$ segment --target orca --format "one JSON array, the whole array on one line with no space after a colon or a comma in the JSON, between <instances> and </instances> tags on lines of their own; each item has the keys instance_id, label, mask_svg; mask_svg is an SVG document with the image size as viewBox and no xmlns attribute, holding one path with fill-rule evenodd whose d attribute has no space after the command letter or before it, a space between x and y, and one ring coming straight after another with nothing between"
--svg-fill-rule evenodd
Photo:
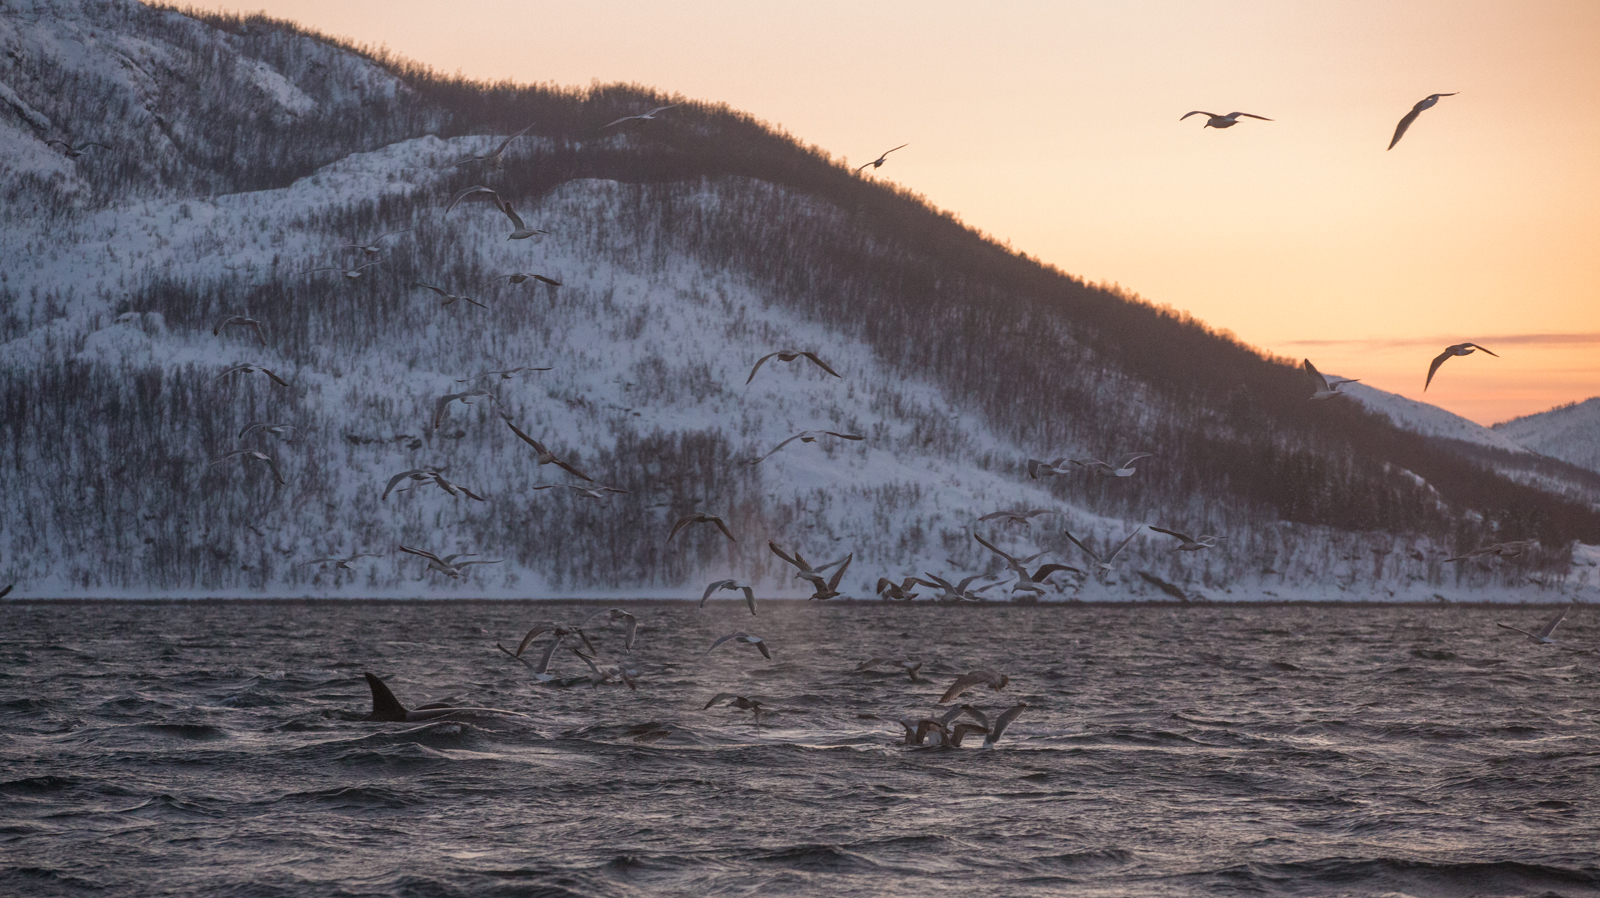
<instances>
[{"instance_id":1,"label":"orca","mask_svg":"<svg viewBox=\"0 0 1600 898\"><path fill-rule=\"evenodd\" d=\"M382 680L368 671L365 675L372 692L373 710L364 720L370 721L391 722L415 722L457 717L472 717L488 715L527 717L518 712L497 709L472 707L453 707L443 703L429 703L409 710L401 704Z\"/></svg>"}]
</instances>

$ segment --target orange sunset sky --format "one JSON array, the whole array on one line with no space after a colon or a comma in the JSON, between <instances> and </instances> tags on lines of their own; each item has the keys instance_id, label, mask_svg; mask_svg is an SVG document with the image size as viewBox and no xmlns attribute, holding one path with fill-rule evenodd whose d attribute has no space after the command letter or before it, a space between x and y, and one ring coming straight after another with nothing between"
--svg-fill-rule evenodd
<instances>
[{"instance_id":1,"label":"orange sunset sky","mask_svg":"<svg viewBox=\"0 0 1600 898\"><path fill-rule=\"evenodd\" d=\"M1490 423L1600 394L1600 2L1589 0L1314 2L942 2L535 2L531 0L210 0L200 9L264 13L474 78L573 85L630 81L694 101L727 102L857 165L906 142L875 175L905 185L983 232L1091 282L1108 282L1179 309L1265 350ZM1452 360L1423 394L1427 363L1446 343L1477 341L1497 353ZM1429 93L1451 91L1393 149L1385 151L1398 119ZM1194 109L1264 115L1222 132L1179 117Z\"/></svg>"}]
</instances>

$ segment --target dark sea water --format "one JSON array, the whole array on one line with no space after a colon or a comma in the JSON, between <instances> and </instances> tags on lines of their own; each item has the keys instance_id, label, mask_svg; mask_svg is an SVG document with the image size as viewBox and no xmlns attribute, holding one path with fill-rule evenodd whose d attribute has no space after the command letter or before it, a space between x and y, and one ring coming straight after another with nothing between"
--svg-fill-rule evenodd
<instances>
[{"instance_id":1,"label":"dark sea water","mask_svg":"<svg viewBox=\"0 0 1600 898\"><path fill-rule=\"evenodd\" d=\"M501 652L542 617L572 622L598 606L561 603L418 603L26 604L0 603L0 895L547 895L551 896L856 895L1600 895L1600 620L1577 607L1547 647L1493 626L1501 620L1531 629L1551 612L1530 607L1052 605L963 607L766 603L754 619L737 604L627 603L639 616L640 688L541 685ZM1024 700L1029 706L994 748L905 749L897 717L927 714L956 675L982 666L1010 675L1009 689L967 696L992 713ZM436 700L524 711L528 717L372 724L364 670L383 676L408 707ZM920 657L925 681L853 669L874 654ZM749 712L702 704L723 690L759 699L767 708L758 730ZM746 646L705 647L738 628L766 638L773 661ZM603 657L622 652L621 628L598 630ZM554 666L565 675L588 673L570 653Z\"/></svg>"}]
</instances>

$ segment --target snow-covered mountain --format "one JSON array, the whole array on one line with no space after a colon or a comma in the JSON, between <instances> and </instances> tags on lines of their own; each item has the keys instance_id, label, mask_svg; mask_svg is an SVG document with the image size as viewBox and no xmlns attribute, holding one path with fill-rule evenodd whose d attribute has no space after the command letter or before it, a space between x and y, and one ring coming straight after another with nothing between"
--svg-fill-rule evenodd
<instances>
[{"instance_id":1,"label":"snow-covered mountain","mask_svg":"<svg viewBox=\"0 0 1600 898\"><path fill-rule=\"evenodd\" d=\"M1600 472L1600 396L1590 399L1494 425L1493 432L1526 448L1596 472Z\"/></svg>"},{"instance_id":2,"label":"snow-covered mountain","mask_svg":"<svg viewBox=\"0 0 1600 898\"><path fill-rule=\"evenodd\" d=\"M1103 545L1142 525L1227 535L1223 550L1189 553L1146 529L1110 577L1056 575L1053 596L1250 595L1421 596L1482 588L1594 590L1591 570L1572 567L1573 541L1600 543L1600 517L1580 499L1437 447L1347 403L1308 403L1303 375L1169 312L1092 287L993 244L915 198L871 182L731 110L685 102L661 120L602 130L605 122L662 100L625 87L574 91L465 84L259 19L197 19L120 0L8 2L0 19L0 259L0 409L9 439L0 461L0 584L18 582L18 594L698 594L708 581L736 576L773 595L806 595L768 539L820 561L852 556L842 590L870 596L877 578L999 570L975 530L1018 556L1041 552L1089 568L1062 530ZM1149 450L1134 477L1026 475L1026 459L1101 458ZM615 492L587 499L510 430L509 421ZM1443 564L1461 549L1512 538L1539 538L1540 550L1513 560ZM451 195L474 184L494 187L541 236L512 240L510 220L481 196L444 211ZM454 580L395 550L399 544L489 562ZM484 501L408 480L384 497L393 474L433 467ZM1015 506L1057 510L1027 526L978 524L981 514ZM667 540L674 521L694 510L723 516L737 543L702 525ZM755 360L785 347L815 350L840 377L804 361ZM750 463L805 429L865 436L791 443L759 464ZM343 569L311 560L360 552L387 553ZM1360 395L1412 423L1431 413ZM293 425L285 434L241 433L252 421ZM104 143L71 158L49 140ZM230 315L262 321L261 340L248 327L218 327ZM532 121L497 160L473 162ZM419 282L473 298L446 304ZM447 394L483 391L469 403L438 404ZM519 271L560 283L508 282Z\"/></svg>"}]
</instances>

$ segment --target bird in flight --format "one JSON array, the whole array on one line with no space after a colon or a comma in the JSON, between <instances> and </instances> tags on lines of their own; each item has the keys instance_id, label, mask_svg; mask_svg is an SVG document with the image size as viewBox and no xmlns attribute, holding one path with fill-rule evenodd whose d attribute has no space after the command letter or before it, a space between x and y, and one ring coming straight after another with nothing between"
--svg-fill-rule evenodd
<instances>
[{"instance_id":1,"label":"bird in flight","mask_svg":"<svg viewBox=\"0 0 1600 898\"><path fill-rule=\"evenodd\" d=\"M1215 535L1202 535L1197 538L1178 532L1152 526L1151 530L1171 536L1180 540L1181 544L1175 547L1174 551L1197 551L1205 549L1215 548L1216 541L1227 537Z\"/></svg>"},{"instance_id":2,"label":"bird in flight","mask_svg":"<svg viewBox=\"0 0 1600 898\"><path fill-rule=\"evenodd\" d=\"M1443 352L1432 360L1425 383L1425 392L1431 383L1432 378L1441 365L1451 357L1471 355L1474 351L1481 350L1492 356L1499 356L1486 348L1470 342L1466 342L1446 347Z\"/></svg>"},{"instance_id":3,"label":"bird in flight","mask_svg":"<svg viewBox=\"0 0 1600 898\"><path fill-rule=\"evenodd\" d=\"M301 563L296 566L305 566L332 563L339 569L346 570L352 570L351 563L362 557L385 557L381 554L367 553L358 553L344 558L332 557L321 558Z\"/></svg>"},{"instance_id":4,"label":"bird in flight","mask_svg":"<svg viewBox=\"0 0 1600 898\"><path fill-rule=\"evenodd\" d=\"M1144 458L1154 457L1154 453L1130 453L1114 464L1092 458L1078 459L1072 459L1072 463L1082 467L1086 467L1106 475L1118 477L1128 477L1133 475L1137 469L1132 467L1133 463Z\"/></svg>"},{"instance_id":5,"label":"bird in flight","mask_svg":"<svg viewBox=\"0 0 1600 898\"><path fill-rule=\"evenodd\" d=\"M756 728L760 728L760 714L763 706L761 702L731 693L718 693L708 701L702 710L707 710L721 702L728 701L730 706L744 710L751 710L754 715Z\"/></svg>"},{"instance_id":6,"label":"bird in flight","mask_svg":"<svg viewBox=\"0 0 1600 898\"><path fill-rule=\"evenodd\" d=\"M776 556L798 569L795 579L804 579L812 584L818 596L830 598L837 594L835 590L842 572L837 572L831 580L823 576L823 572L838 565L848 565L854 555L813 568L798 550L791 555L775 542L769 541L769 548Z\"/></svg>"},{"instance_id":7,"label":"bird in flight","mask_svg":"<svg viewBox=\"0 0 1600 898\"><path fill-rule=\"evenodd\" d=\"M717 638L707 651L707 654L725 642L735 641L755 646L766 659L771 660L771 655L762 637L752 635L742 631Z\"/></svg>"},{"instance_id":8,"label":"bird in flight","mask_svg":"<svg viewBox=\"0 0 1600 898\"><path fill-rule=\"evenodd\" d=\"M607 621L623 621L625 625L624 647L626 651L630 653L635 640L638 624L637 617L623 609L617 608L609 608L597 611L585 618L578 628L579 632L593 621L603 618Z\"/></svg>"},{"instance_id":9,"label":"bird in flight","mask_svg":"<svg viewBox=\"0 0 1600 898\"><path fill-rule=\"evenodd\" d=\"M252 459L266 462L271 470L275 479L280 484L286 484L274 460L266 454L255 450L237 450L226 454L221 458L211 463L208 468L235 458L246 460Z\"/></svg>"},{"instance_id":10,"label":"bird in flight","mask_svg":"<svg viewBox=\"0 0 1600 898\"><path fill-rule=\"evenodd\" d=\"M863 165L855 171L859 173L869 167L875 170L885 164L887 155L897 150L907 146L910 144L904 144L886 151L882 153L879 157Z\"/></svg>"},{"instance_id":11,"label":"bird in flight","mask_svg":"<svg viewBox=\"0 0 1600 898\"><path fill-rule=\"evenodd\" d=\"M1562 611L1549 620L1536 632L1531 632L1502 623L1497 623L1498 627L1521 633L1536 643L1545 644L1552 644L1556 641L1551 637L1555 629L1564 619L1571 606L1563 606Z\"/></svg>"},{"instance_id":12,"label":"bird in flight","mask_svg":"<svg viewBox=\"0 0 1600 898\"><path fill-rule=\"evenodd\" d=\"M255 430L259 429L266 433L283 436L288 432L298 429L293 425L279 423L253 422L248 424L241 431L238 438L242 440L246 435Z\"/></svg>"},{"instance_id":13,"label":"bird in flight","mask_svg":"<svg viewBox=\"0 0 1600 898\"><path fill-rule=\"evenodd\" d=\"M668 537L668 543L679 532L685 528L694 524L707 523L714 524L730 541L737 542L737 540L728 528L722 518L705 512L693 512L679 519L674 525Z\"/></svg>"},{"instance_id":14,"label":"bird in flight","mask_svg":"<svg viewBox=\"0 0 1600 898\"><path fill-rule=\"evenodd\" d=\"M1320 373L1309 360L1305 359L1303 363L1303 368L1314 380L1317 386L1313 394L1309 399L1314 400L1325 401L1336 397L1349 395L1338 390L1344 383L1358 382L1358 379L1335 378L1331 380Z\"/></svg>"},{"instance_id":15,"label":"bird in flight","mask_svg":"<svg viewBox=\"0 0 1600 898\"><path fill-rule=\"evenodd\" d=\"M752 381L755 375L765 362L775 357L784 362L790 362L798 358L804 357L812 362L829 374L836 377L841 377L838 373L813 352L789 349L785 349L770 353L760 358L753 366L747 380L747 385Z\"/></svg>"},{"instance_id":16,"label":"bird in flight","mask_svg":"<svg viewBox=\"0 0 1600 898\"><path fill-rule=\"evenodd\" d=\"M757 464L781 450L789 444L797 440L807 443L814 443L824 436L830 436L853 441L861 441L865 439L863 435L848 434L829 431L804 431L784 440L773 449L764 455L751 461L750 464Z\"/></svg>"},{"instance_id":17,"label":"bird in flight","mask_svg":"<svg viewBox=\"0 0 1600 898\"><path fill-rule=\"evenodd\" d=\"M907 577L900 584L896 584L887 578L880 577L876 585L875 591L886 601L912 601L919 595L914 591L916 586L923 585L923 581L915 577Z\"/></svg>"},{"instance_id":18,"label":"bird in flight","mask_svg":"<svg viewBox=\"0 0 1600 898\"><path fill-rule=\"evenodd\" d=\"M1141 524L1103 557L1095 552L1079 540L1068 531L1064 533L1070 541L1093 559L1100 572L1109 573L1113 568L1113 563L1118 555L1126 548L1142 528Z\"/></svg>"},{"instance_id":19,"label":"bird in flight","mask_svg":"<svg viewBox=\"0 0 1600 898\"><path fill-rule=\"evenodd\" d=\"M453 163L448 167L457 167L474 162L488 162L492 165L498 165L502 155L509 145L516 139L522 136L535 126L531 124L505 138L495 149L488 153L480 155L469 155Z\"/></svg>"},{"instance_id":20,"label":"bird in flight","mask_svg":"<svg viewBox=\"0 0 1600 898\"><path fill-rule=\"evenodd\" d=\"M1493 555L1501 557L1519 557L1535 545L1536 540L1518 540L1493 544L1473 549L1461 555L1451 558L1445 559L1444 563L1459 561L1486 555Z\"/></svg>"},{"instance_id":21,"label":"bird in flight","mask_svg":"<svg viewBox=\"0 0 1600 898\"><path fill-rule=\"evenodd\" d=\"M733 579L722 579L709 584L704 593L699 607L703 608L713 593L720 590L733 591L742 591L751 614L755 616L756 610L752 586L742 584Z\"/></svg>"},{"instance_id":22,"label":"bird in flight","mask_svg":"<svg viewBox=\"0 0 1600 898\"><path fill-rule=\"evenodd\" d=\"M382 234L366 243L353 243L340 246L340 249L352 248L360 250L367 256L374 256L382 250L378 243L387 237L416 230L413 228L407 228Z\"/></svg>"},{"instance_id":23,"label":"bird in flight","mask_svg":"<svg viewBox=\"0 0 1600 898\"><path fill-rule=\"evenodd\" d=\"M448 203L445 210L446 215L458 203L469 196L486 195L491 198L496 208L508 217L514 227L514 231L507 239L524 239L549 232L539 229L529 228L517 214L509 202L505 200L493 189L482 186L470 186L456 193Z\"/></svg>"},{"instance_id":24,"label":"bird in flight","mask_svg":"<svg viewBox=\"0 0 1600 898\"><path fill-rule=\"evenodd\" d=\"M432 423L432 430L438 432L448 414L448 407L451 402L460 401L465 405L470 405L473 399L480 397L489 397L490 401L494 401L494 395L487 391L477 391L449 394L442 396L436 400Z\"/></svg>"},{"instance_id":25,"label":"bird in flight","mask_svg":"<svg viewBox=\"0 0 1600 898\"><path fill-rule=\"evenodd\" d=\"M493 278L491 282L502 280L506 280L513 284L521 284L530 279L553 286L560 287L563 283L543 275L518 272Z\"/></svg>"},{"instance_id":26,"label":"bird in flight","mask_svg":"<svg viewBox=\"0 0 1600 898\"><path fill-rule=\"evenodd\" d=\"M1046 462L1031 458L1027 460L1027 470L1030 478L1036 479L1040 476L1053 476L1067 473L1070 469L1066 467L1069 459L1062 457L1049 462Z\"/></svg>"},{"instance_id":27,"label":"bird in flight","mask_svg":"<svg viewBox=\"0 0 1600 898\"><path fill-rule=\"evenodd\" d=\"M1414 106L1399 122L1389 145L1387 149L1392 149L1422 112L1434 106L1441 97L1457 95L1458 91L1449 93L1435 93L1418 102Z\"/></svg>"},{"instance_id":28,"label":"bird in flight","mask_svg":"<svg viewBox=\"0 0 1600 898\"><path fill-rule=\"evenodd\" d=\"M537 461L538 465L554 464L576 477L591 483L595 482L593 478L582 472L572 465L558 457L541 443L522 431L510 420L509 416L502 416L510 429L521 439L534 448L538 456ZM617 493L626 491L608 488ZM592 498L601 498L597 494Z\"/></svg>"},{"instance_id":29,"label":"bird in flight","mask_svg":"<svg viewBox=\"0 0 1600 898\"><path fill-rule=\"evenodd\" d=\"M956 679L940 699L938 704L946 704L968 691L980 685L985 685L995 691L1002 691L1009 682L1009 677L1005 675L999 675L987 670L974 670Z\"/></svg>"},{"instance_id":30,"label":"bird in flight","mask_svg":"<svg viewBox=\"0 0 1600 898\"><path fill-rule=\"evenodd\" d=\"M553 370L553 367L542 367L520 366L515 368L492 371L455 381L459 383L466 383L477 380L498 375L503 380L513 379L515 375L523 371L532 371L537 372Z\"/></svg>"},{"instance_id":31,"label":"bird in flight","mask_svg":"<svg viewBox=\"0 0 1600 898\"><path fill-rule=\"evenodd\" d=\"M61 140L47 140L47 146L59 146L63 148L63 154L68 158L77 158L83 155L83 151L91 147L96 147L109 150L111 147L100 143L91 141L75 145L69 142Z\"/></svg>"},{"instance_id":32,"label":"bird in flight","mask_svg":"<svg viewBox=\"0 0 1600 898\"><path fill-rule=\"evenodd\" d=\"M443 573L452 578L459 578L467 566L478 564L493 564L502 563L502 560L488 561L473 560L457 561L456 559L473 557L468 554L460 553L452 554L441 558L429 552L399 545L399 550L411 554L428 559L429 563L424 572L424 577L428 571L437 571Z\"/></svg>"},{"instance_id":33,"label":"bird in flight","mask_svg":"<svg viewBox=\"0 0 1600 898\"><path fill-rule=\"evenodd\" d=\"M589 487L579 484L572 484L545 484L532 487L535 491L564 487L573 491L581 497L596 500L601 500L605 498L603 494L607 492L614 493L628 493L626 489L609 486L599 486Z\"/></svg>"},{"instance_id":34,"label":"bird in flight","mask_svg":"<svg viewBox=\"0 0 1600 898\"><path fill-rule=\"evenodd\" d=\"M243 326L253 331L262 345L266 344L260 321L256 319L240 316L231 316L219 322L214 328L213 332L214 336L219 336L224 328L231 326Z\"/></svg>"},{"instance_id":35,"label":"bird in flight","mask_svg":"<svg viewBox=\"0 0 1600 898\"><path fill-rule=\"evenodd\" d=\"M280 385L286 387L290 385L274 372L264 367L248 364L239 364L224 371L215 378L214 382L235 373L242 373L246 374L258 372L265 373L271 380Z\"/></svg>"},{"instance_id":36,"label":"bird in flight","mask_svg":"<svg viewBox=\"0 0 1600 898\"><path fill-rule=\"evenodd\" d=\"M368 262L354 268L345 268L337 266L327 267L322 267L313 269L308 273L314 273L324 271L336 271L349 280L359 279L363 274L365 268L377 265L382 264L381 260Z\"/></svg>"},{"instance_id":37,"label":"bird in flight","mask_svg":"<svg viewBox=\"0 0 1600 898\"><path fill-rule=\"evenodd\" d=\"M979 522L987 522L993 520L1002 519L1009 522L1020 523L1026 523L1034 517L1049 514L1059 514L1059 512L1048 509L1020 509L1016 510L1004 510L992 512L979 518Z\"/></svg>"},{"instance_id":38,"label":"bird in flight","mask_svg":"<svg viewBox=\"0 0 1600 898\"><path fill-rule=\"evenodd\" d=\"M1204 115L1208 117L1204 127L1223 129L1231 127L1239 123L1239 118L1244 117L1267 121L1274 120L1257 115L1235 111L1225 115L1220 115L1213 113L1196 110L1187 113L1180 118L1180 122L1194 115Z\"/></svg>"},{"instance_id":39,"label":"bird in flight","mask_svg":"<svg viewBox=\"0 0 1600 898\"><path fill-rule=\"evenodd\" d=\"M432 291L441 297L441 307L447 307L458 301L463 301L481 308L488 308L484 304L464 295L457 295L435 286L420 282L413 282L411 286L415 288L424 288Z\"/></svg>"},{"instance_id":40,"label":"bird in flight","mask_svg":"<svg viewBox=\"0 0 1600 898\"><path fill-rule=\"evenodd\" d=\"M647 112L635 115L625 116L602 126L601 130L617 125L630 120L654 120L658 114L674 107L680 104L672 104L665 106L657 107Z\"/></svg>"}]
</instances>

